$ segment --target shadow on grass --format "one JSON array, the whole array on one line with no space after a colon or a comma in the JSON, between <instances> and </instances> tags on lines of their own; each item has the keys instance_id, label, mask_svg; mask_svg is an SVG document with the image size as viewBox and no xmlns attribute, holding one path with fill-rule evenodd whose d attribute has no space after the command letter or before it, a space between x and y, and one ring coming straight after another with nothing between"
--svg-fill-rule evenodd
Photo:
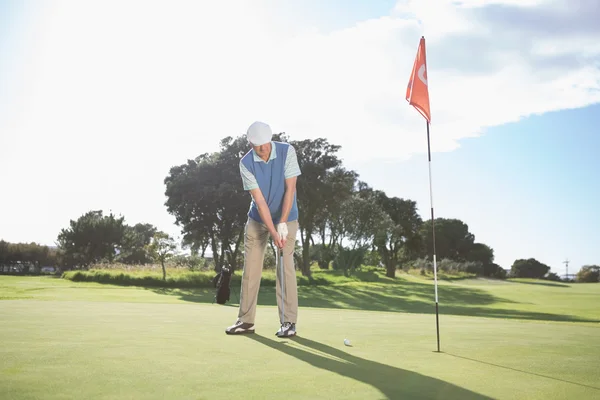
<instances>
[{"instance_id":1,"label":"shadow on grass","mask_svg":"<svg viewBox=\"0 0 600 400\"><path fill-rule=\"evenodd\" d=\"M358 357L330 346L302 337L294 337L290 342L273 340L257 334L243 336L316 367L369 385L381 392L388 399L443 399L491 399L491 398L468 390L444 381L406 370ZM307 351L292 343L294 342L313 351Z\"/></svg>"},{"instance_id":2,"label":"shadow on grass","mask_svg":"<svg viewBox=\"0 0 600 400\"><path fill-rule=\"evenodd\" d=\"M521 284L536 285L554 287L561 287L568 288L572 286L570 285L558 282L550 281L535 281L531 280L527 281L513 280L508 281L511 283L517 284Z\"/></svg>"},{"instance_id":3,"label":"shadow on grass","mask_svg":"<svg viewBox=\"0 0 600 400\"><path fill-rule=\"evenodd\" d=\"M298 286L299 307L307 307L394 312L425 314L435 314L433 285L409 281L400 281L394 285L373 283L367 284L345 284L326 286ZM443 286L438 286L440 300L439 311L441 315L450 315L555 321L576 322L600 322L600 320L588 319L575 316L506 309L496 309L487 306L499 303L507 304L516 302L497 297L478 288ZM202 303L212 303L214 299L215 289L190 289L146 288L160 294L178 296L181 300ZM276 306L275 287L260 287L257 305ZM231 298L227 305L238 306L240 288L232 285Z\"/></svg>"},{"instance_id":4,"label":"shadow on grass","mask_svg":"<svg viewBox=\"0 0 600 400\"><path fill-rule=\"evenodd\" d=\"M585 384L574 382L567 380L550 376L522 370L510 367L503 366L501 365L483 361L470 358L449 353L443 353L450 356L478 363L500 368L522 373L553 380L561 382L579 386L594 389L600 391L600 387L593 386Z\"/></svg>"}]
</instances>

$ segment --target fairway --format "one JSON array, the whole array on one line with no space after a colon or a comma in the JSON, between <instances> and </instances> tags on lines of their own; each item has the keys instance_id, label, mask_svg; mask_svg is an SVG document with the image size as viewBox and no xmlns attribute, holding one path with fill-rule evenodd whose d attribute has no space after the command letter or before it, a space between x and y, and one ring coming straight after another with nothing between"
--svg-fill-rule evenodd
<instances>
[{"instance_id":1,"label":"fairway","mask_svg":"<svg viewBox=\"0 0 600 400\"><path fill-rule=\"evenodd\" d=\"M444 295L440 295L441 354L436 352L435 317L431 312L420 312L419 285L430 286L426 281L407 277L403 284L386 284L389 295L374 283L347 286L344 298L341 287L300 287L299 337L281 340L273 336L279 325L272 288L265 288L260 295L256 335L226 336L223 330L236 319L236 306L211 304L211 290L164 291L67 281L48 277L0 277L0 338L0 399L228 399L233 398L268 399L586 399L600 398L600 341L599 311L600 285L562 285L470 280L440 283L440 293L454 293L446 309ZM475 293L495 299L484 304L460 304L464 296ZM370 303L365 293L379 294ZM344 337L350 339L352 347L343 346ZM395 297L394 287L404 295Z\"/></svg>"}]
</instances>

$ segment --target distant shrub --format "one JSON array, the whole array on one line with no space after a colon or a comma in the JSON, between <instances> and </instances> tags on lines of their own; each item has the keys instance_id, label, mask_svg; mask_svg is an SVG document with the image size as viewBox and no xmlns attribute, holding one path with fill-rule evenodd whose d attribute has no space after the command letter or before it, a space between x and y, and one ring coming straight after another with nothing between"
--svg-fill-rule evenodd
<instances>
[{"instance_id":1,"label":"distant shrub","mask_svg":"<svg viewBox=\"0 0 600 400\"><path fill-rule=\"evenodd\" d=\"M195 271L208 270L213 269L213 262L209 260L198 255L188 255L184 254L174 256L170 261L169 259L169 264L177 268L185 268L191 271Z\"/></svg>"},{"instance_id":2,"label":"distant shrub","mask_svg":"<svg viewBox=\"0 0 600 400\"><path fill-rule=\"evenodd\" d=\"M382 266L382 259L378 251L366 251L365 256L364 262L366 265L375 266Z\"/></svg>"},{"instance_id":3,"label":"distant shrub","mask_svg":"<svg viewBox=\"0 0 600 400\"><path fill-rule=\"evenodd\" d=\"M185 268L171 268L167 269L167 279L163 281L161 268L138 270L133 270L112 268L66 271L62 273L62 278L74 281L91 282L129 286L181 288L213 288L212 280L217 273L213 271L190 271ZM350 275L346 275L344 270L323 270L315 266L310 278L295 270L298 286L330 285L345 284L352 282L390 282L390 278L385 277L385 269L371 266L362 266ZM277 273L276 269L263 269L260 287L275 287ZM232 287L240 287L243 272L240 268L233 273L231 281Z\"/></svg>"},{"instance_id":4,"label":"distant shrub","mask_svg":"<svg viewBox=\"0 0 600 400\"><path fill-rule=\"evenodd\" d=\"M497 279L506 279L507 277L507 271L503 268L497 264L493 263L489 264L484 264L483 267L483 276L484 276Z\"/></svg>"},{"instance_id":5,"label":"distant shrub","mask_svg":"<svg viewBox=\"0 0 600 400\"><path fill-rule=\"evenodd\" d=\"M442 259L437 262L437 266L438 272L443 272L450 275L472 274L475 275L483 275L484 269L482 263L478 261L467 261L465 262L448 259ZM405 268L420 270L420 275L425 275L428 273L433 273L433 262L425 259L421 258L405 263Z\"/></svg>"},{"instance_id":6,"label":"distant shrub","mask_svg":"<svg viewBox=\"0 0 600 400\"><path fill-rule=\"evenodd\" d=\"M526 278L541 279L550 271L550 267L548 265L544 264L533 258L527 259L516 259L511 267L511 276L518 278Z\"/></svg>"},{"instance_id":7,"label":"distant shrub","mask_svg":"<svg viewBox=\"0 0 600 400\"><path fill-rule=\"evenodd\" d=\"M599 282L600 280L600 266L594 265L587 265L582 267L576 276L576 282L586 283Z\"/></svg>"},{"instance_id":8,"label":"distant shrub","mask_svg":"<svg viewBox=\"0 0 600 400\"><path fill-rule=\"evenodd\" d=\"M554 281L560 282L561 280L561 279L557 274L553 272L549 272L544 278L545 280Z\"/></svg>"},{"instance_id":9,"label":"distant shrub","mask_svg":"<svg viewBox=\"0 0 600 400\"><path fill-rule=\"evenodd\" d=\"M342 270L346 276L349 276L351 272L355 271L357 269L364 263L367 250L368 249L359 247L355 249L340 248L337 253L337 254L332 263L332 268L335 270Z\"/></svg>"},{"instance_id":10,"label":"distant shrub","mask_svg":"<svg viewBox=\"0 0 600 400\"><path fill-rule=\"evenodd\" d=\"M167 270L167 279L163 280L160 270L149 270L99 269L67 271L62 274L62 278L74 281L80 281L129 286L181 288L213 288L212 278L217 274L213 271L189 271L183 268L177 269L172 268ZM355 272L352 277L345 276L343 271L334 271L330 270L320 271L314 271L311 277L302 276L296 271L298 286L319 285L332 285L358 281L369 282L380 281L385 273L383 270L367 267L363 270ZM276 287L276 269L262 271L261 287ZM241 282L242 270L236 270L232 277L231 285L239 287Z\"/></svg>"},{"instance_id":11,"label":"distant shrub","mask_svg":"<svg viewBox=\"0 0 600 400\"><path fill-rule=\"evenodd\" d=\"M491 275L490 276L490 277L498 279L507 279L508 275L508 273L505 269L498 266L497 270Z\"/></svg>"},{"instance_id":12,"label":"distant shrub","mask_svg":"<svg viewBox=\"0 0 600 400\"><path fill-rule=\"evenodd\" d=\"M441 271L452 274L455 273L461 273L461 272L478 275L482 275L483 271L483 267L481 262L475 261L460 262L448 259L442 259L438 264L438 269Z\"/></svg>"},{"instance_id":13,"label":"distant shrub","mask_svg":"<svg viewBox=\"0 0 600 400\"><path fill-rule=\"evenodd\" d=\"M426 275L428 271L429 272L433 272L433 263L423 258L419 258L419 259L409 261L404 264L403 269L406 270L414 269L419 270L421 275Z\"/></svg>"},{"instance_id":14,"label":"distant shrub","mask_svg":"<svg viewBox=\"0 0 600 400\"><path fill-rule=\"evenodd\" d=\"M61 277L74 281L84 281L120 285L133 286L156 287L177 287L181 288L204 287L208 287L212 286L212 279L215 274L206 272L189 272L185 271L174 273L168 273L166 281L162 279L162 274L158 272L127 271L111 270L70 271L65 271Z\"/></svg>"}]
</instances>

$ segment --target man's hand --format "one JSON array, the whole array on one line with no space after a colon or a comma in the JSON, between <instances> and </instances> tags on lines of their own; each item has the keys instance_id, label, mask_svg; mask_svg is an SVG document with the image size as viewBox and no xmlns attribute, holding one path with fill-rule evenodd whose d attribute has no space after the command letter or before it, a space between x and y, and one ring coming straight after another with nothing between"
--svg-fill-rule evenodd
<instances>
[{"instance_id":1,"label":"man's hand","mask_svg":"<svg viewBox=\"0 0 600 400\"><path fill-rule=\"evenodd\" d=\"M271 232L271 234L272 240L276 247L281 249L283 248L285 244L284 240L280 239L280 234L275 230Z\"/></svg>"},{"instance_id":2,"label":"man's hand","mask_svg":"<svg viewBox=\"0 0 600 400\"><path fill-rule=\"evenodd\" d=\"M296 190L296 182L297 178L295 176L285 180L286 191L285 192L282 207L282 213L280 221L281 221L277 226L277 232L282 243L282 249L285 244L287 240L288 232L287 221L293 202L294 195Z\"/></svg>"},{"instance_id":3,"label":"man's hand","mask_svg":"<svg viewBox=\"0 0 600 400\"><path fill-rule=\"evenodd\" d=\"M281 239L278 229L274 226L270 212L263 195L259 188L257 188L250 191L253 198L258 207L259 215L269 231L275 245L279 248L283 248L284 244L284 240Z\"/></svg>"},{"instance_id":4,"label":"man's hand","mask_svg":"<svg viewBox=\"0 0 600 400\"><path fill-rule=\"evenodd\" d=\"M288 232L288 228L286 222L282 222L277 225L277 231L279 235L279 237L282 242L282 246L285 246L285 244L287 240Z\"/></svg>"}]
</instances>

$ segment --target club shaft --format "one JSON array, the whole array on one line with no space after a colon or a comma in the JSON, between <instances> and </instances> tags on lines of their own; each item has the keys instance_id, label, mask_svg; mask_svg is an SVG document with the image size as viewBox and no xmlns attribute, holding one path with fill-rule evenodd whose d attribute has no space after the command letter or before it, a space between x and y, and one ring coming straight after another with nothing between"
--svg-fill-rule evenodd
<instances>
[{"instance_id":1,"label":"club shaft","mask_svg":"<svg viewBox=\"0 0 600 400\"><path fill-rule=\"evenodd\" d=\"M278 250L280 251L280 257L279 255L280 263L280 271L281 303L282 310L281 315L281 323L282 325L285 321L285 309L284 298L285 300L284 292L285 288L284 279L284 267L283 254L282 250Z\"/></svg>"}]
</instances>

